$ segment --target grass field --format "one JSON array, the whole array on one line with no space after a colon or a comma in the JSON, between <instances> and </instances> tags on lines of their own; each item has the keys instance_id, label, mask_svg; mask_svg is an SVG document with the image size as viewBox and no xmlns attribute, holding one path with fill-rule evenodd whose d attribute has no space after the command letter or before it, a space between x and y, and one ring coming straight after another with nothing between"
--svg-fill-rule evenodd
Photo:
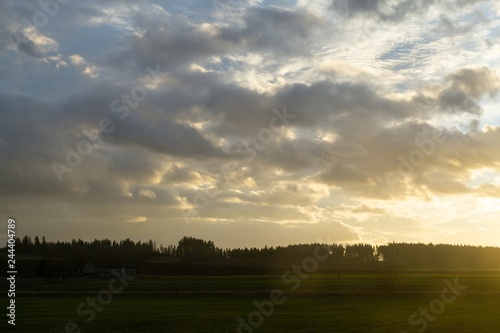
<instances>
[{"instance_id":1,"label":"grass field","mask_svg":"<svg viewBox=\"0 0 500 333\"><path fill-rule=\"evenodd\" d=\"M445 280L453 284L456 277L459 284L468 287L452 301L445 304L445 308L426 322L425 332L500 332L500 320L498 315L500 306L500 274L403 274L399 292L391 294L381 293L378 286L380 277L374 274L358 275L312 275L301 280L296 291L292 293L291 288L296 283L284 283L280 277L253 276L221 277L137 277L126 286L121 293L114 294L112 300L99 311L95 311L95 318L87 324L88 316L77 315L77 307L86 301L88 297L95 298L98 292L108 288L109 279L47 283L19 283L17 289L16 328L7 328L7 332L64 332L66 322L76 322L75 332L123 332L236 332L238 327L238 316L247 321L248 315L258 310L253 302L270 302L270 290L277 289L285 292L281 304L274 304L273 313L268 316L261 315L263 322L251 329L255 332L415 332L424 328L422 322L410 326L409 317L421 307L429 307L434 300L441 299L441 290L446 287ZM414 320L422 320L423 316L418 313ZM4 319L1 327L7 327Z\"/></svg>"}]
</instances>

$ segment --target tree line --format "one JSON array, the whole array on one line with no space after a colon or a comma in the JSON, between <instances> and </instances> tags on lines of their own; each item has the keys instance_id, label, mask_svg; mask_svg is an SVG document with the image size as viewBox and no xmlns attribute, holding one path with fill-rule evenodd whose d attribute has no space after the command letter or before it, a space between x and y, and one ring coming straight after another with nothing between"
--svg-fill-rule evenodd
<instances>
[{"instance_id":1,"label":"tree line","mask_svg":"<svg viewBox=\"0 0 500 333\"><path fill-rule=\"evenodd\" d=\"M500 268L500 247L490 247L463 245L437 244L409 243L390 243L387 245L379 246L377 250L383 260L407 269L419 268L423 267L430 268L447 268L496 269Z\"/></svg>"},{"instance_id":2,"label":"tree line","mask_svg":"<svg viewBox=\"0 0 500 333\"><path fill-rule=\"evenodd\" d=\"M43 235L41 242L38 236L32 238L26 235L22 239L16 238L16 252L23 254L42 256L47 259L71 259L76 260L79 265L84 265L87 261L92 260L98 261L105 265L122 265L127 261L134 262L142 260L147 260L160 254L155 242L151 240L144 242L139 241L135 242L129 238L119 241L106 239L89 241L78 240L49 242Z\"/></svg>"},{"instance_id":3,"label":"tree line","mask_svg":"<svg viewBox=\"0 0 500 333\"><path fill-rule=\"evenodd\" d=\"M360 243L356 244L299 244L284 246L256 248L222 248L215 246L214 242L192 237L182 237L176 245L158 246L151 240L144 242L139 241L135 242L129 238L119 241L106 239L89 241L78 240L49 242L44 238L26 236L16 239L16 253L43 256L47 261L54 258L63 259L72 259L79 265L83 265L86 261L93 260L105 265L122 265L127 262L132 263L162 257L176 257L188 262L222 258L233 259L258 258L266 259L275 258L295 258L300 259L310 256L319 245L328 250L331 262L371 262L384 261L396 266L409 269L426 267L447 268L457 267L468 268L500 268L500 248L464 245L410 243L390 243L386 245L378 246Z\"/></svg>"}]
</instances>

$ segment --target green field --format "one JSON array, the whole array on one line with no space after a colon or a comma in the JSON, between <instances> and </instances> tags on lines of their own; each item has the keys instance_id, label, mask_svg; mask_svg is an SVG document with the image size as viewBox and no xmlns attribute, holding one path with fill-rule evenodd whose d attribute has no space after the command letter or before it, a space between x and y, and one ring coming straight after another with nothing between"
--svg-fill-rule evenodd
<instances>
[{"instance_id":1,"label":"green field","mask_svg":"<svg viewBox=\"0 0 500 333\"><path fill-rule=\"evenodd\" d=\"M428 320L425 332L500 332L500 320L498 315L500 306L500 274L407 274L402 276L400 288L396 293L382 293L380 287L380 276L374 274L354 275L311 275L301 280L295 292L290 289L296 283L284 283L280 276L272 277L261 276L211 277L154 277L138 276L125 287L122 292L113 295L113 299L98 312L90 323L84 322L90 316L79 316L76 311L77 307L89 297L95 298L99 291L108 288L109 279L44 283L18 282L16 328L7 328L7 332L63 332L66 322L75 322L83 332L236 332L238 326L237 317L245 319L257 309L253 302L270 302L270 290L277 289L283 291L285 299L281 298L282 303L274 305L273 313L268 316L262 316L263 322L254 328L253 332L400 332L404 330L414 332L423 327L421 323L411 326L408 318L421 307L428 307L435 300L441 298L441 290L446 287L445 280L453 284L455 279L468 288L444 306L441 313ZM425 318L418 314L415 320Z\"/></svg>"}]
</instances>

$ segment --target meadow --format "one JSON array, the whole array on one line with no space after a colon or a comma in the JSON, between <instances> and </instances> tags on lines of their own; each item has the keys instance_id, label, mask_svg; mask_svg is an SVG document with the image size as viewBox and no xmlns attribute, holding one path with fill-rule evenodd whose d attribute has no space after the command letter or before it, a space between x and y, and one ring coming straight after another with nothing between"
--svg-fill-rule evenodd
<instances>
[{"instance_id":1,"label":"meadow","mask_svg":"<svg viewBox=\"0 0 500 333\"><path fill-rule=\"evenodd\" d=\"M248 323L253 319L254 326L240 327L241 332L417 332L472 332L500 332L498 313L500 306L500 273L412 273L399 275L400 285L397 291L390 293L381 291L382 276L375 274L312 275L302 276L297 288L292 288L297 284L284 282L281 276L154 277L150 276L138 276L97 311L91 321L85 322L90 317L77 314L78 306L109 287L109 279L98 279L44 283L46 282L20 281L16 297L17 313L15 332L120 332L124 333L141 332L236 332L242 320ZM456 281L464 288L449 302L441 302L445 307L441 309L437 300L442 299L442 290ZM272 309L258 310L255 304L270 304L272 290L278 290L283 293L279 303L273 303ZM438 316L428 312L428 319L419 313L420 309L433 307L438 310ZM410 316L415 313L412 326L409 320ZM74 322L65 330L65 325L69 322ZM450 290L446 297L450 298L453 294Z\"/></svg>"}]
</instances>

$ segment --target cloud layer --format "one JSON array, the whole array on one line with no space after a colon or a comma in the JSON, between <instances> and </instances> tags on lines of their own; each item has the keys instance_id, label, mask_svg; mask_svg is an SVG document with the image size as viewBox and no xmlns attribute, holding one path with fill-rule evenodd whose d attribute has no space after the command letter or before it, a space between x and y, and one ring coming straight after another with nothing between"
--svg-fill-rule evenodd
<instances>
[{"instance_id":1,"label":"cloud layer","mask_svg":"<svg viewBox=\"0 0 500 333\"><path fill-rule=\"evenodd\" d=\"M49 238L140 237L168 244L187 234L212 239L222 246L272 245L323 240L345 242L426 241L459 243L467 236L472 244L499 244L493 235L500 230L497 222L500 193L500 137L498 40L500 7L493 1L367 1L300 1L284 7L280 2L243 1L187 2L180 4L144 1L126 5L119 1L53 2L49 9L27 1L0 3L0 78L0 210L23 221L21 232L44 234Z\"/></svg>"}]
</instances>

